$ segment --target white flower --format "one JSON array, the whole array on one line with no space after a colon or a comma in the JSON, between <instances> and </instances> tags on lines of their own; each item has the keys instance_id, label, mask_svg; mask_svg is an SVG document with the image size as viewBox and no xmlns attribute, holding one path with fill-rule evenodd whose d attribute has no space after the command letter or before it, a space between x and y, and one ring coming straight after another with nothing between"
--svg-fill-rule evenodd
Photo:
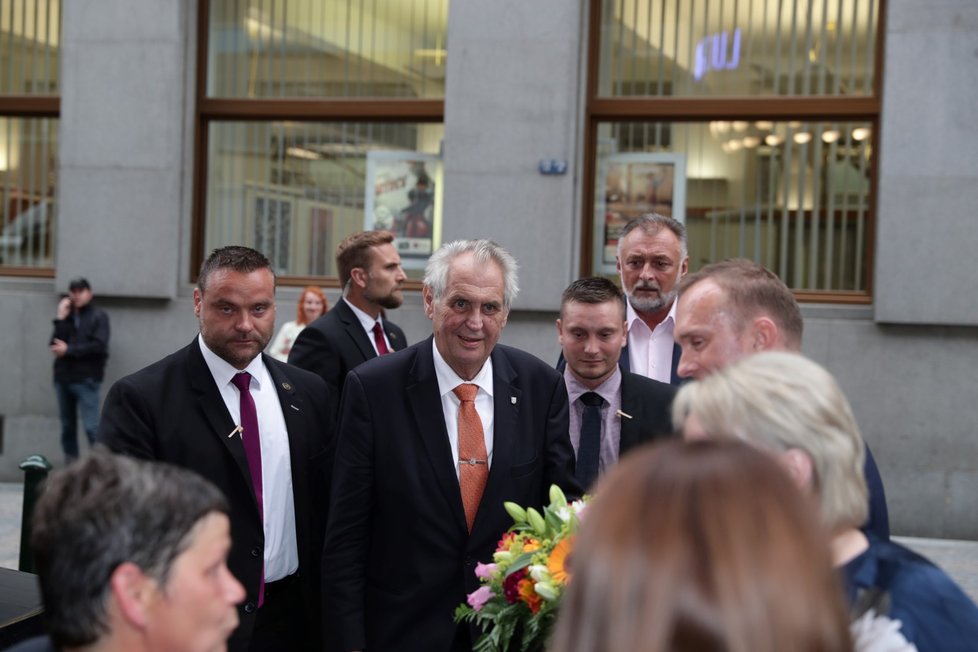
<instances>
[{"instance_id":1,"label":"white flower","mask_svg":"<svg viewBox=\"0 0 978 652\"><path fill-rule=\"evenodd\" d=\"M534 564L529 566L528 571L532 579L536 582L549 582L551 579L550 573L547 566L542 564Z\"/></svg>"},{"instance_id":2,"label":"white flower","mask_svg":"<svg viewBox=\"0 0 978 652\"><path fill-rule=\"evenodd\" d=\"M900 631L901 621L878 615L871 609L849 625L856 652L917 652L916 646L908 642Z\"/></svg>"},{"instance_id":3,"label":"white flower","mask_svg":"<svg viewBox=\"0 0 978 652\"><path fill-rule=\"evenodd\" d=\"M572 512L570 507L565 505L557 509L555 513L562 522L567 523L570 519Z\"/></svg>"}]
</instances>

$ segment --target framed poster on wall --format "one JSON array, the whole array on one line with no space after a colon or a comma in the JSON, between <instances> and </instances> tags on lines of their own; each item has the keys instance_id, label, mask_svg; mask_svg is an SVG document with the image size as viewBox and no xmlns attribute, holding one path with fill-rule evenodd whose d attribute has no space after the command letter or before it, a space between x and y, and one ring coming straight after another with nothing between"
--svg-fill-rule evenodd
<instances>
[{"instance_id":1,"label":"framed poster on wall","mask_svg":"<svg viewBox=\"0 0 978 652\"><path fill-rule=\"evenodd\" d=\"M652 212L671 217L685 223L685 155L675 153L631 153L627 154L612 154L599 160L593 240L594 244L593 256L596 273L612 274L616 272L616 258L618 239L622 228L633 218Z\"/></svg>"},{"instance_id":2,"label":"framed poster on wall","mask_svg":"<svg viewBox=\"0 0 978 652\"><path fill-rule=\"evenodd\" d=\"M441 160L435 155L405 151L369 151L367 157L365 196L364 229L389 230L395 235L394 245L402 258L402 266L407 269L423 269L428 258L440 243L441 221Z\"/></svg>"}]
</instances>

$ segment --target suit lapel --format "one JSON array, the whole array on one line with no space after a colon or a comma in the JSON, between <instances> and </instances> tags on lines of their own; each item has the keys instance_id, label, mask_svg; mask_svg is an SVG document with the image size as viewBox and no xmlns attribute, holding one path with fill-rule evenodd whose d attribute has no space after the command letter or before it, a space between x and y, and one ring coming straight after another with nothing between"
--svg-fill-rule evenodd
<instances>
[{"instance_id":1,"label":"suit lapel","mask_svg":"<svg viewBox=\"0 0 978 652\"><path fill-rule=\"evenodd\" d=\"M642 408L631 381L629 372L623 372L621 382L621 411L633 418L621 417L620 422L619 458L639 442L639 419L641 418Z\"/></svg>"},{"instance_id":2,"label":"suit lapel","mask_svg":"<svg viewBox=\"0 0 978 652\"><path fill-rule=\"evenodd\" d=\"M670 384L678 386L685 381L678 376L678 367L682 353L682 348L678 343L674 343L672 359L671 374L671 382Z\"/></svg>"},{"instance_id":3,"label":"suit lapel","mask_svg":"<svg viewBox=\"0 0 978 652\"><path fill-rule=\"evenodd\" d=\"M445 424L440 392L434 366L431 337L417 345L415 359L408 375L408 381L405 389L409 406L415 423L415 427L432 468L434 477L450 508L454 519L463 532L466 530L465 516L447 429Z\"/></svg>"},{"instance_id":4,"label":"suit lapel","mask_svg":"<svg viewBox=\"0 0 978 652\"><path fill-rule=\"evenodd\" d=\"M396 351L400 350L406 347L407 343L404 338L395 331L390 323L384 318L383 324L385 332L393 350Z\"/></svg>"},{"instance_id":5,"label":"suit lapel","mask_svg":"<svg viewBox=\"0 0 978 652\"><path fill-rule=\"evenodd\" d=\"M286 375L284 368L267 355L262 354L264 362L277 392L286 427L290 453L290 458L294 488L293 495L297 497L306 495L305 487L306 481L304 474L295 471L306 467L304 460L308 459L310 453L305 435L307 431L305 412L307 407L297 393L294 385Z\"/></svg>"},{"instance_id":6,"label":"suit lapel","mask_svg":"<svg viewBox=\"0 0 978 652\"><path fill-rule=\"evenodd\" d=\"M247 484L250 495L254 496L251 475L240 435L228 436L235 427L218 388L200 350L199 342L195 340L188 349L188 375L191 388L195 396L199 409L204 416L212 436L218 437L235 461L243 479ZM252 503L257 511L257 503L252 499Z\"/></svg>"},{"instance_id":7,"label":"suit lapel","mask_svg":"<svg viewBox=\"0 0 978 652\"><path fill-rule=\"evenodd\" d=\"M492 462L486 486L473 528L473 536L480 525L480 517L484 512L481 506L501 504L509 473L513 463L513 452L519 430L519 415L522 404L522 391L515 383L517 376L508 359L497 346L491 356L493 367L493 409L494 413Z\"/></svg>"},{"instance_id":8,"label":"suit lapel","mask_svg":"<svg viewBox=\"0 0 978 652\"><path fill-rule=\"evenodd\" d=\"M346 302L341 298L333 309L337 311L347 333L356 346L365 360L369 360L376 357L376 352L357 316Z\"/></svg>"}]
</instances>

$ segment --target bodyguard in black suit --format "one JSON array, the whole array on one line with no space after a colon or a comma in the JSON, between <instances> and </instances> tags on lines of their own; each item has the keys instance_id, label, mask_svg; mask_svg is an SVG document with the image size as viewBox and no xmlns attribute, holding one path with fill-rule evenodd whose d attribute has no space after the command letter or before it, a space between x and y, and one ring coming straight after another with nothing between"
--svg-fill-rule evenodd
<instances>
[{"instance_id":1,"label":"bodyguard in black suit","mask_svg":"<svg viewBox=\"0 0 978 652\"><path fill-rule=\"evenodd\" d=\"M327 382L336 409L347 372L360 364L381 354L406 348L407 342L404 333L397 325L387 320L383 310L398 308L403 302L401 287L405 277L398 252L392 244L393 236L389 231L368 231L355 233L343 240L337 248L336 259L340 280L344 288L344 296L330 311L307 326L296 339L289 356L288 363L318 374Z\"/></svg>"},{"instance_id":2,"label":"bodyguard in black suit","mask_svg":"<svg viewBox=\"0 0 978 652\"><path fill-rule=\"evenodd\" d=\"M563 373L570 401L570 438L577 456L577 478L588 489L600 474L611 467L628 451L641 443L671 436L672 430L670 408L677 389L670 385L619 369L619 357L627 340L624 296L614 283L605 278L594 277L574 281L563 293L557 331L566 365Z\"/></svg>"},{"instance_id":3,"label":"bodyguard in black suit","mask_svg":"<svg viewBox=\"0 0 978 652\"><path fill-rule=\"evenodd\" d=\"M239 608L240 625L229 642L229 650L319 649L319 575L333 446L332 415L324 398L328 390L317 375L288 366L261 353L271 337L275 321L274 276L267 257L245 247L226 247L215 251L202 266L194 299L201 335L186 347L148 367L116 382L107 395L99 429L99 440L113 450L142 458L164 461L196 471L222 489L230 504L232 546L227 565L246 589L246 598ZM247 393L238 389L235 379L241 377ZM255 423L260 437L254 438L250 424ZM261 450L257 467L256 450Z\"/></svg>"},{"instance_id":4,"label":"bodyguard in black suit","mask_svg":"<svg viewBox=\"0 0 978 652\"><path fill-rule=\"evenodd\" d=\"M473 572L477 562L489 562L500 537L513 522L503 508L504 500L538 508L546 503L550 484L559 484L570 496L581 493L573 475L573 453L567 433L567 395L559 374L536 357L497 343L517 289L514 259L496 244L482 240L447 243L429 260L423 293L425 312L433 322L433 337L392 355L369 361L348 374L342 401L332 499L324 556L324 616L327 650L471 651L473 639L469 625L455 625L452 612L479 583ZM473 427L478 432L473 453Z\"/></svg>"}]
</instances>

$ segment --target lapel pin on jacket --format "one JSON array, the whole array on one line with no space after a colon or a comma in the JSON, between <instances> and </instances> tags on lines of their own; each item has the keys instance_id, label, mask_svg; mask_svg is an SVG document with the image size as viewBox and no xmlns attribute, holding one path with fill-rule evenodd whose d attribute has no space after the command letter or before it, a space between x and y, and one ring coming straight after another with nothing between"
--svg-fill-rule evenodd
<instances>
[{"instance_id":1,"label":"lapel pin on jacket","mask_svg":"<svg viewBox=\"0 0 978 652\"><path fill-rule=\"evenodd\" d=\"M282 382L281 386L284 390L288 391L292 391L293 388L290 383L286 382Z\"/></svg>"},{"instance_id":2,"label":"lapel pin on jacket","mask_svg":"<svg viewBox=\"0 0 978 652\"><path fill-rule=\"evenodd\" d=\"M516 405L517 403L517 398L516 396L512 396L511 399L511 403L512 405Z\"/></svg>"},{"instance_id":3,"label":"lapel pin on jacket","mask_svg":"<svg viewBox=\"0 0 978 652\"><path fill-rule=\"evenodd\" d=\"M626 413L621 410L617 410L616 413L617 416L629 419L633 419L634 418L630 415Z\"/></svg>"},{"instance_id":4,"label":"lapel pin on jacket","mask_svg":"<svg viewBox=\"0 0 978 652\"><path fill-rule=\"evenodd\" d=\"M290 408L298 412L298 411L302 411L299 408L292 404L290 404Z\"/></svg>"}]
</instances>

